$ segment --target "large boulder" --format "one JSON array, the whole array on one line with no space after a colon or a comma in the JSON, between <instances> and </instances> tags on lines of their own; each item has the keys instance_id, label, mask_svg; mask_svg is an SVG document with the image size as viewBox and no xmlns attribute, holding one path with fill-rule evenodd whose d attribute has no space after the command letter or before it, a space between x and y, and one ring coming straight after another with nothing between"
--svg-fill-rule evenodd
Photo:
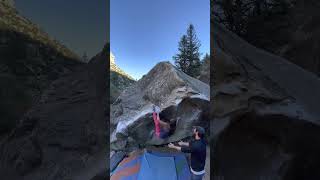
<instances>
[{"instance_id":1,"label":"large boulder","mask_svg":"<svg viewBox=\"0 0 320 180\"><path fill-rule=\"evenodd\" d=\"M7 177L7 179L24 179L28 180L47 179L83 179L90 179L103 172L107 171L105 154L108 148L106 144L108 137L106 119L107 115L106 110L108 97L106 92L107 62L105 59L108 55L106 46L104 51L93 58L89 64L84 64L78 67L74 72L59 78L50 84L49 88L45 90L40 99L38 104L32 107L23 117L20 121L18 126L6 137L0 143L0 171L1 177Z\"/></svg>"},{"instance_id":2,"label":"large boulder","mask_svg":"<svg viewBox=\"0 0 320 180\"><path fill-rule=\"evenodd\" d=\"M213 117L210 130L213 136L213 155L211 159L213 170L215 176L222 176L226 179L290 179L320 179L318 168L320 164L320 155L316 152L320 152L320 112L318 108L320 104L320 89L320 79L313 74L308 72L284 59L266 52L249 44L217 23L212 22L213 30L211 34L213 38L213 65L214 69L212 76L214 87L211 98L215 105L210 107Z\"/></svg>"},{"instance_id":3,"label":"large boulder","mask_svg":"<svg viewBox=\"0 0 320 180\"><path fill-rule=\"evenodd\" d=\"M129 150L132 148L139 148L151 145L159 145L185 138L191 135L191 131L192 125L197 124L205 126L209 126L208 116L209 94L210 90L208 85L183 73L177 69L169 62L160 62L150 72L137 82L122 92L119 98L111 106L110 132L111 138L111 149L116 150ZM154 124L152 118L152 109L153 103L161 108L161 113L164 114L167 120L171 120L172 127L172 135L167 139L162 140L155 137L154 130Z\"/></svg>"}]
</instances>

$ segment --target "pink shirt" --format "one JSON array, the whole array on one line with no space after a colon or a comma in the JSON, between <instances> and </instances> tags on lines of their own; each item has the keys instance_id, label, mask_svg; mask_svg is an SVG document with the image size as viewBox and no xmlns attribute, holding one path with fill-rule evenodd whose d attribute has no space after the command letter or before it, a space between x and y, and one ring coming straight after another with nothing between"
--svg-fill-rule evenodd
<instances>
[{"instance_id":1,"label":"pink shirt","mask_svg":"<svg viewBox=\"0 0 320 180\"><path fill-rule=\"evenodd\" d=\"M153 118L155 126L155 132L157 137L160 137L160 128L159 117L156 112L153 112Z\"/></svg>"}]
</instances>

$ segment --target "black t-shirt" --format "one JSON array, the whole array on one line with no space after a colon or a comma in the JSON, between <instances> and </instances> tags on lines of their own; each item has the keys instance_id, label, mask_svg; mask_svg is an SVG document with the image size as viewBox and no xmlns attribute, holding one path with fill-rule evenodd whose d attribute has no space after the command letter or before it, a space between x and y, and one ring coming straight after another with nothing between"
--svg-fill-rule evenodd
<instances>
[{"instance_id":1,"label":"black t-shirt","mask_svg":"<svg viewBox=\"0 0 320 180\"><path fill-rule=\"evenodd\" d=\"M191 140L193 141L189 142L189 147L183 146L181 147L181 151L185 153L191 153L191 167L193 170L198 172L204 170L205 165L206 153L206 144L204 140Z\"/></svg>"}]
</instances>

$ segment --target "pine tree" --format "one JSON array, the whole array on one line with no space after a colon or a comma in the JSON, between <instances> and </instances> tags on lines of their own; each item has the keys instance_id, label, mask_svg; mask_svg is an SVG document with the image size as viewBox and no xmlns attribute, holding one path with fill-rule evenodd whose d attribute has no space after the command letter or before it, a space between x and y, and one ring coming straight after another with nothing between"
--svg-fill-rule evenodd
<instances>
[{"instance_id":1,"label":"pine tree","mask_svg":"<svg viewBox=\"0 0 320 180\"><path fill-rule=\"evenodd\" d=\"M187 74L189 65L188 62L188 48L187 50L188 45L187 36L185 35L183 35L180 40L178 49L180 53L176 54L176 56L172 57L175 59L175 63L178 68Z\"/></svg>"},{"instance_id":2,"label":"pine tree","mask_svg":"<svg viewBox=\"0 0 320 180\"><path fill-rule=\"evenodd\" d=\"M203 64L207 64L205 63L210 62L210 56L207 52L203 58L201 63Z\"/></svg>"},{"instance_id":3,"label":"pine tree","mask_svg":"<svg viewBox=\"0 0 320 180\"><path fill-rule=\"evenodd\" d=\"M178 48L179 53L174 56L173 58L175 61L175 65L181 70L187 74L193 77L198 77L200 73L200 65L201 67L200 54L199 49L201 45L196 35L194 27L192 24L190 24L187 31L186 35L183 35L180 40Z\"/></svg>"},{"instance_id":4,"label":"pine tree","mask_svg":"<svg viewBox=\"0 0 320 180\"><path fill-rule=\"evenodd\" d=\"M207 53L206 53L201 62L201 66L202 66L201 70L204 71L210 71L210 55Z\"/></svg>"}]
</instances>

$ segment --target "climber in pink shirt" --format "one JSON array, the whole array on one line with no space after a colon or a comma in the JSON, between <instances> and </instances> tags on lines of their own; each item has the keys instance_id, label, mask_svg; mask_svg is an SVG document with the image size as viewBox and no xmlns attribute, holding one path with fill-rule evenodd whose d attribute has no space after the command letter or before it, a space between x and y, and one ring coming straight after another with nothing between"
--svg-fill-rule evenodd
<instances>
[{"instance_id":1,"label":"climber in pink shirt","mask_svg":"<svg viewBox=\"0 0 320 180\"><path fill-rule=\"evenodd\" d=\"M160 112L160 108L156 106L153 106L153 118L155 126L155 133L158 138L166 139L169 135L170 129L170 123L165 122L160 119L164 119L164 117L161 117Z\"/></svg>"}]
</instances>

